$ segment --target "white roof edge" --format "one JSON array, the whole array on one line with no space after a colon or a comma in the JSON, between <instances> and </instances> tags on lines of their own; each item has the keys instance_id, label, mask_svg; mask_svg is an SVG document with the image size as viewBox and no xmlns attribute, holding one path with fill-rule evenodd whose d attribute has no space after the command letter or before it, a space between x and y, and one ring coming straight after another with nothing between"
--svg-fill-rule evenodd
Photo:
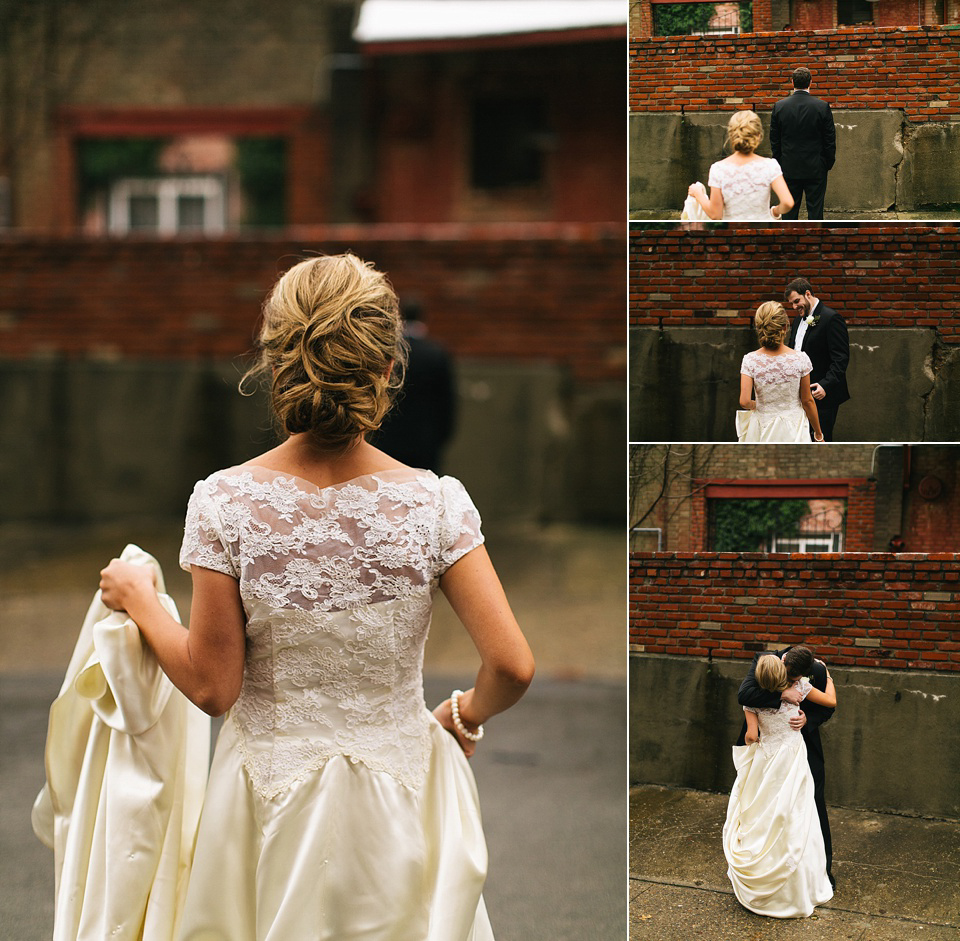
<instances>
[{"instance_id":1,"label":"white roof edge","mask_svg":"<svg viewBox=\"0 0 960 941\"><path fill-rule=\"evenodd\" d=\"M453 39L626 25L628 0L363 0L353 38L361 44L427 40Z\"/></svg>"}]
</instances>

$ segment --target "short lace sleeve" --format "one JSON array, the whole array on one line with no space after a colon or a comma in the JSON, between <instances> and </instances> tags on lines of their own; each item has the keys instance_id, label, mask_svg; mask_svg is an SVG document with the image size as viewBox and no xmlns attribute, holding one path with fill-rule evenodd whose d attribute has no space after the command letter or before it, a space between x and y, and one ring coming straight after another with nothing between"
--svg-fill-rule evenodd
<instances>
[{"instance_id":1,"label":"short lace sleeve","mask_svg":"<svg viewBox=\"0 0 960 941\"><path fill-rule=\"evenodd\" d=\"M723 168L719 161L711 165L709 170L708 183L709 187L718 187L722 189L724 184L724 177Z\"/></svg>"},{"instance_id":2,"label":"short lace sleeve","mask_svg":"<svg viewBox=\"0 0 960 941\"><path fill-rule=\"evenodd\" d=\"M743 357L740 369L740 373L749 377L754 378L754 373L752 365L753 361L749 353Z\"/></svg>"},{"instance_id":3,"label":"short lace sleeve","mask_svg":"<svg viewBox=\"0 0 960 941\"><path fill-rule=\"evenodd\" d=\"M800 377L811 374L812 372L812 362L807 353L800 351L799 356L801 357L800 362Z\"/></svg>"},{"instance_id":4,"label":"short lace sleeve","mask_svg":"<svg viewBox=\"0 0 960 941\"><path fill-rule=\"evenodd\" d=\"M440 506L439 557L437 561L436 577L440 576L452 565L463 556L484 542L479 514L466 490L459 481L451 477L443 477L441 481Z\"/></svg>"},{"instance_id":5,"label":"short lace sleeve","mask_svg":"<svg viewBox=\"0 0 960 941\"><path fill-rule=\"evenodd\" d=\"M226 544L215 497L217 490L215 482L208 479L197 483L189 500L184 528L184 536L179 559L182 568L189 571L194 565L239 578L239 573Z\"/></svg>"},{"instance_id":6,"label":"short lace sleeve","mask_svg":"<svg viewBox=\"0 0 960 941\"><path fill-rule=\"evenodd\" d=\"M780 176L782 175L782 169L778 161L774 158L768 158L767 167L767 183L770 184Z\"/></svg>"},{"instance_id":7,"label":"short lace sleeve","mask_svg":"<svg viewBox=\"0 0 960 941\"><path fill-rule=\"evenodd\" d=\"M797 681L796 685L802 696L805 699L811 690L814 688L811 682L807 678L803 677Z\"/></svg>"},{"instance_id":8,"label":"short lace sleeve","mask_svg":"<svg viewBox=\"0 0 960 941\"><path fill-rule=\"evenodd\" d=\"M744 705L742 708L745 713L750 712L750 713L759 714L760 709L753 707Z\"/></svg>"}]
</instances>

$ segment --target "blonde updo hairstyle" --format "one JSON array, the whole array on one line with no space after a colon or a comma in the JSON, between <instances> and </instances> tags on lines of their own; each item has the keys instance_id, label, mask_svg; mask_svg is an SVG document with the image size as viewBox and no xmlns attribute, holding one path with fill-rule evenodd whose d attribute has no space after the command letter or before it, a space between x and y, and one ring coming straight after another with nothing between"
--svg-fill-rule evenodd
<instances>
[{"instance_id":1,"label":"blonde updo hairstyle","mask_svg":"<svg viewBox=\"0 0 960 941\"><path fill-rule=\"evenodd\" d=\"M312 257L293 266L281 276L264 304L259 339L259 357L241 382L241 389L250 376L267 377L272 409L279 428L288 434L307 433L321 450L344 451L361 435L378 429L402 384L407 351L397 297L386 276L352 254Z\"/></svg>"},{"instance_id":2,"label":"blonde updo hairstyle","mask_svg":"<svg viewBox=\"0 0 960 941\"><path fill-rule=\"evenodd\" d=\"M778 655L764 655L759 658L755 670L755 678L758 684L764 689L771 692L780 692L787 688L788 682L787 668Z\"/></svg>"},{"instance_id":3,"label":"blonde updo hairstyle","mask_svg":"<svg viewBox=\"0 0 960 941\"><path fill-rule=\"evenodd\" d=\"M746 154L753 153L763 140L764 135L761 121L758 115L750 110L742 110L735 113L728 122L727 133L727 141L735 151Z\"/></svg>"},{"instance_id":4,"label":"blonde updo hairstyle","mask_svg":"<svg viewBox=\"0 0 960 941\"><path fill-rule=\"evenodd\" d=\"M784 340L789 329L789 319L781 303L770 301L762 304L756 311L754 324L756 333L761 346L767 349L774 350L778 349Z\"/></svg>"}]
</instances>

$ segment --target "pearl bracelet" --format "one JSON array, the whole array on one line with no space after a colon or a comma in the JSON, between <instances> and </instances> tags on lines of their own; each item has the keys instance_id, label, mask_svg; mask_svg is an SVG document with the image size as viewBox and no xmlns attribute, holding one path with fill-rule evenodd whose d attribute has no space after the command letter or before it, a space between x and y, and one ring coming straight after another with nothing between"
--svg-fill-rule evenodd
<instances>
[{"instance_id":1,"label":"pearl bracelet","mask_svg":"<svg viewBox=\"0 0 960 941\"><path fill-rule=\"evenodd\" d=\"M462 690L457 689L452 692L450 696L452 717L453 723L457 731L466 739L473 742L479 742L483 737L484 733L484 729L482 725L478 726L475 732L469 731L464 724L460 716L459 709L459 696L463 694Z\"/></svg>"}]
</instances>

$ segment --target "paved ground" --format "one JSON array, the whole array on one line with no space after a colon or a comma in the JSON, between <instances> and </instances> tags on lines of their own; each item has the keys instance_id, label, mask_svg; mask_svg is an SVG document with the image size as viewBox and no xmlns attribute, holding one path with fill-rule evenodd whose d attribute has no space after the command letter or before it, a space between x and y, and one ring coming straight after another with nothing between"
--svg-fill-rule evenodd
<instances>
[{"instance_id":1,"label":"paved ground","mask_svg":"<svg viewBox=\"0 0 960 941\"><path fill-rule=\"evenodd\" d=\"M538 660L538 676L524 700L511 711L494 719L473 763L480 792L491 862L486 898L498 941L621 941L627 936L626 765L625 543L622 531L571 527L488 528L488 547ZM52 935L52 855L31 833L28 810L43 781L42 755L47 711L59 685L100 567L128 541L135 541L159 557L181 610L187 610L189 580L175 569L178 527L147 522L119 527L0 527L0 863L0 935L6 941L42 941ZM465 633L445 605L437 611L428 648L427 699L439 701L456 685L468 684L477 659Z\"/></svg>"},{"instance_id":2,"label":"paved ground","mask_svg":"<svg viewBox=\"0 0 960 941\"><path fill-rule=\"evenodd\" d=\"M795 941L960 941L960 822L937 821L830 808L837 889L833 899L808 919L778 920L754 915L738 905L728 882L720 838L728 796L687 790L645 786L630 791L630 897L629 934L631 941Z\"/></svg>"}]
</instances>

